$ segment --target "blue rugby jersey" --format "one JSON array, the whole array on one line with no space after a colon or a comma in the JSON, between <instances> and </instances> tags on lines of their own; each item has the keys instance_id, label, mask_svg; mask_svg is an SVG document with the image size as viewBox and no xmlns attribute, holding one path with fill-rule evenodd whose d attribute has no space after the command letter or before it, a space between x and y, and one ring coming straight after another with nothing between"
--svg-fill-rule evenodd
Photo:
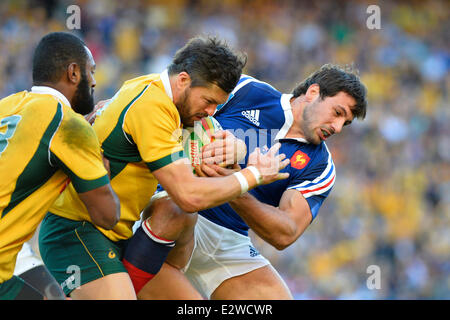
<instances>
[{"instance_id":1,"label":"blue rugby jersey","mask_svg":"<svg viewBox=\"0 0 450 320\"><path fill-rule=\"evenodd\" d=\"M277 141L282 143L279 153L284 153L291 163L282 172L290 172L290 178L261 186L249 191L254 196L261 202L278 207L282 194L289 189L295 189L302 193L309 205L314 219L317 215L320 207L334 185L336 172L333 161L325 142L315 145L308 143L303 139L284 138L293 122L293 117L290 102L292 94L283 94L268 84L243 74L235 89L231 93L227 102L218 107L214 117L224 129L232 131L236 137L245 141L248 149L245 162L239 164L244 168L250 154L257 147L267 150ZM215 223L235 231L244 235L248 235L248 226L228 204L198 212L202 216Z\"/></svg>"}]
</instances>

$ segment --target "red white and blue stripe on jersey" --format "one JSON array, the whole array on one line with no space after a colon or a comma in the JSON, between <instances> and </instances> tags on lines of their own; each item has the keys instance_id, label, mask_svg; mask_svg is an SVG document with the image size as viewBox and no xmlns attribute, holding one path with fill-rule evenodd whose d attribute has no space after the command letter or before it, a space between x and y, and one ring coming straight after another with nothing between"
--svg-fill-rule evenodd
<instances>
[{"instance_id":1,"label":"red white and blue stripe on jersey","mask_svg":"<svg viewBox=\"0 0 450 320\"><path fill-rule=\"evenodd\" d=\"M302 193L305 198L308 198L315 195L319 195L324 193L328 191L333 187L336 175L335 168L334 164L331 157L331 154L329 153L328 161L326 169L322 173L322 174L313 180L308 180L304 181L297 185L289 187L288 189L293 189L297 190Z\"/></svg>"}]
</instances>

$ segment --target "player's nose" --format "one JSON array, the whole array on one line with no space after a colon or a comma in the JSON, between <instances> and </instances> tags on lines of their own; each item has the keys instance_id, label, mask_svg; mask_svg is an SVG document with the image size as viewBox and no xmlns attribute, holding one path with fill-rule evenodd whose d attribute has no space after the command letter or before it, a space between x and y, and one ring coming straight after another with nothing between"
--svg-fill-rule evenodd
<instances>
[{"instance_id":1,"label":"player's nose","mask_svg":"<svg viewBox=\"0 0 450 320\"><path fill-rule=\"evenodd\" d=\"M341 132L345 122L345 119L341 120L342 119L338 119L332 124L331 129L332 130L331 134L341 133L339 132Z\"/></svg>"},{"instance_id":2,"label":"player's nose","mask_svg":"<svg viewBox=\"0 0 450 320\"><path fill-rule=\"evenodd\" d=\"M212 105L208 105L205 109L205 112L210 116L212 116L214 114L217 107L217 104L210 104Z\"/></svg>"}]
</instances>

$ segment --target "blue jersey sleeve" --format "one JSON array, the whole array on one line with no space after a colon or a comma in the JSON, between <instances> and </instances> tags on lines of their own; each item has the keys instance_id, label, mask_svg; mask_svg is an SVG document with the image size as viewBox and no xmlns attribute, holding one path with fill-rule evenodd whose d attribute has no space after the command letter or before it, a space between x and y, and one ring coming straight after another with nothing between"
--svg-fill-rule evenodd
<instances>
[{"instance_id":1,"label":"blue jersey sleeve","mask_svg":"<svg viewBox=\"0 0 450 320\"><path fill-rule=\"evenodd\" d=\"M313 219L316 217L323 202L329 194L334 184L336 175L335 171L335 167L330 155L326 161L320 161L316 162L312 161L304 169L299 170L294 167L290 166L290 175L291 177L288 185L287 190L293 189L299 191L307 201L310 207Z\"/></svg>"}]
</instances>

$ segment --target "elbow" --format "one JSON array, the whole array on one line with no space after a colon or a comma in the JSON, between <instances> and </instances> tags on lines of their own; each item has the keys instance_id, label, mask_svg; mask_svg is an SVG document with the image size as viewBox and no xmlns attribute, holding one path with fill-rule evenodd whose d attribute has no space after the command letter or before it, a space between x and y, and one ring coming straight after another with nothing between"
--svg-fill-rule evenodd
<instances>
[{"instance_id":1,"label":"elbow","mask_svg":"<svg viewBox=\"0 0 450 320\"><path fill-rule=\"evenodd\" d=\"M294 231L292 230L293 231L285 234L278 235L276 238L270 239L272 240L268 242L278 250L281 251L287 248L288 247L296 241L298 237Z\"/></svg>"},{"instance_id":2,"label":"elbow","mask_svg":"<svg viewBox=\"0 0 450 320\"><path fill-rule=\"evenodd\" d=\"M120 218L120 204L117 204L116 206L115 215L112 215L114 216L108 218L106 222L105 220L105 227L102 228L109 230L111 229L119 222Z\"/></svg>"},{"instance_id":3,"label":"elbow","mask_svg":"<svg viewBox=\"0 0 450 320\"><path fill-rule=\"evenodd\" d=\"M200 198L194 197L187 197L179 200L178 206L185 212L188 213L193 213L197 212L206 208Z\"/></svg>"},{"instance_id":4,"label":"elbow","mask_svg":"<svg viewBox=\"0 0 450 320\"><path fill-rule=\"evenodd\" d=\"M178 196L173 197L174 201L184 212L189 213L194 213L207 208L208 204L205 199L204 199L193 193L188 192L185 192L178 194Z\"/></svg>"},{"instance_id":5,"label":"elbow","mask_svg":"<svg viewBox=\"0 0 450 320\"><path fill-rule=\"evenodd\" d=\"M105 222L105 229L111 230L119 221L120 219L120 202L118 198L115 194L113 194L114 202L114 209L110 209L112 210L110 211L115 213L112 215L108 215L108 217L106 221Z\"/></svg>"},{"instance_id":6,"label":"elbow","mask_svg":"<svg viewBox=\"0 0 450 320\"><path fill-rule=\"evenodd\" d=\"M118 198L114 196L113 206L106 208L102 208L92 213L91 216L92 222L96 225L104 229L109 230L113 228L120 220L120 204Z\"/></svg>"},{"instance_id":7,"label":"elbow","mask_svg":"<svg viewBox=\"0 0 450 320\"><path fill-rule=\"evenodd\" d=\"M278 250L281 251L285 249L294 243L303 233L305 229L294 223L289 224L285 226L284 230L274 233L274 235L269 243L273 246Z\"/></svg>"},{"instance_id":8,"label":"elbow","mask_svg":"<svg viewBox=\"0 0 450 320\"><path fill-rule=\"evenodd\" d=\"M95 225L105 229L112 229L116 225L120 218L120 202L117 196L109 184L83 193L79 193L79 197L85 206L92 222Z\"/></svg>"},{"instance_id":9,"label":"elbow","mask_svg":"<svg viewBox=\"0 0 450 320\"><path fill-rule=\"evenodd\" d=\"M100 213L96 215L91 216L92 221L95 225L107 230L111 229L118 223L119 219L118 215L116 212L114 215L110 212L106 212L104 213Z\"/></svg>"},{"instance_id":10,"label":"elbow","mask_svg":"<svg viewBox=\"0 0 450 320\"><path fill-rule=\"evenodd\" d=\"M294 241L290 241L278 240L270 244L273 246L279 251L281 251L285 249L291 245Z\"/></svg>"},{"instance_id":11,"label":"elbow","mask_svg":"<svg viewBox=\"0 0 450 320\"><path fill-rule=\"evenodd\" d=\"M113 228L117 223L118 221L117 219L105 218L99 218L97 219L93 219L93 223L98 226L104 229L109 230Z\"/></svg>"}]
</instances>

